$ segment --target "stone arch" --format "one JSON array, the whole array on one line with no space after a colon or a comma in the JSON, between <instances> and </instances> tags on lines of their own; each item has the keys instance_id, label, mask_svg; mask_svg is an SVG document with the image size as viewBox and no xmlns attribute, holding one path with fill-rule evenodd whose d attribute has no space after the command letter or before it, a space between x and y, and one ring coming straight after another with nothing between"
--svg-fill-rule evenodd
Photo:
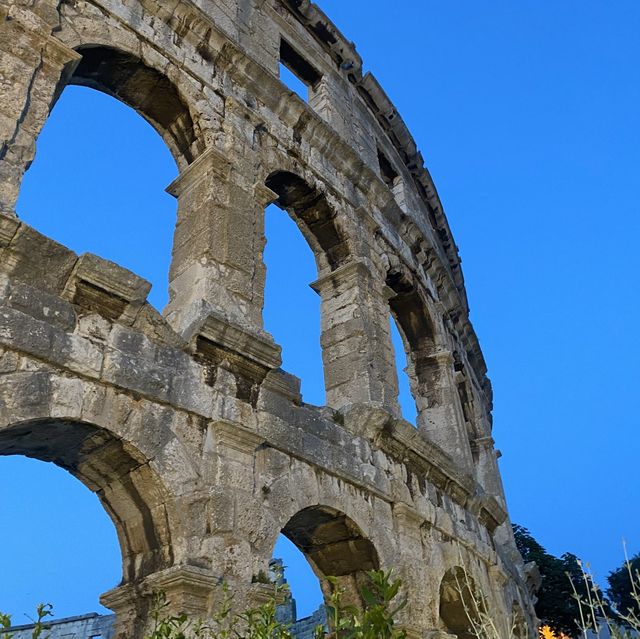
<instances>
[{"instance_id":1,"label":"stone arch","mask_svg":"<svg viewBox=\"0 0 640 639\"><path fill-rule=\"evenodd\" d=\"M386 276L386 284L392 292L389 301L391 312L396 320L405 345L410 382L417 409L417 426L426 437L437 444L463 468L471 469L473 465L470 445L457 387L455 382L454 357L447 344L443 326L439 322L430 302L408 267L395 258L391 260Z\"/></svg>"},{"instance_id":2,"label":"stone arch","mask_svg":"<svg viewBox=\"0 0 640 639\"><path fill-rule=\"evenodd\" d=\"M333 587L327 577L335 578L339 587L344 589L346 602L361 606L360 587L366 583L366 572L380 568L381 561L378 551L369 537L355 521L341 510L323 503L308 506L299 510L272 536L269 557L271 556L278 534L282 534L294 544L306 558L318 579L325 599L331 594Z\"/></svg>"},{"instance_id":3,"label":"stone arch","mask_svg":"<svg viewBox=\"0 0 640 639\"><path fill-rule=\"evenodd\" d=\"M268 175L265 185L279 197L274 203L289 213L297 223L314 252L319 273L327 267L332 271L347 262L350 256L348 243L338 221L336 212L329 203L325 194L315 186L311 185L297 174L284 170L277 170Z\"/></svg>"},{"instance_id":4,"label":"stone arch","mask_svg":"<svg viewBox=\"0 0 640 639\"><path fill-rule=\"evenodd\" d=\"M442 629L460 639L473 639L477 636L474 630L474 625L478 623L478 612L482 610L483 603L478 601L479 595L474 581L462 567L457 566L448 570L444 575L440 583L439 594L439 618Z\"/></svg>"},{"instance_id":5,"label":"stone arch","mask_svg":"<svg viewBox=\"0 0 640 639\"><path fill-rule=\"evenodd\" d=\"M165 74L150 66L139 56L116 47L96 44L85 44L75 48L81 57L68 79L62 82L58 89L58 94L62 92L66 84L74 84L96 89L113 97L134 109L156 129L170 149L178 165L191 164L198 147L194 122L190 110L175 84Z\"/></svg>"},{"instance_id":6,"label":"stone arch","mask_svg":"<svg viewBox=\"0 0 640 639\"><path fill-rule=\"evenodd\" d=\"M344 588L346 601L357 605L361 603L359 592L366 579L366 572L379 568L380 562L378 553L374 545L354 520L343 512L330 506L318 504L301 509L290 518L281 531L306 557L319 580L325 597L329 595L332 587L327 578L332 577L336 579L339 587Z\"/></svg>"},{"instance_id":7,"label":"stone arch","mask_svg":"<svg viewBox=\"0 0 640 639\"><path fill-rule=\"evenodd\" d=\"M439 365L434 357L436 350L435 328L426 304L408 270L399 265L389 267L386 276L386 284L392 292L389 298L390 312L396 322L403 340L407 357L408 371L412 393L416 402L418 414L417 421L418 427L426 421L426 411L439 402L433 394L439 379Z\"/></svg>"},{"instance_id":8,"label":"stone arch","mask_svg":"<svg viewBox=\"0 0 640 639\"><path fill-rule=\"evenodd\" d=\"M135 582L150 574L168 567L173 563L170 523L170 499L160 479L149 465L149 460L135 447L108 430L87 422L57 418L43 418L18 422L0 429L0 455L22 455L54 464L68 471L97 495L114 524L121 548L123 565L123 583Z\"/></svg>"},{"instance_id":9,"label":"stone arch","mask_svg":"<svg viewBox=\"0 0 640 639\"><path fill-rule=\"evenodd\" d=\"M109 94L139 112L159 133L169 148L179 168L184 170L204 149L204 138L200 127L201 121L194 108L195 101L194 91L183 74L175 74L170 78L170 66L160 53L141 45L128 31L115 29L105 23L105 16L101 13L91 19L85 19L82 30L78 30L71 22L61 16L55 40L43 47L43 58L33 75L21 118L20 136L8 141L2 150L0 168L0 212L13 216L24 172L29 168L35 155L37 138L59 96L68 84L77 84L87 86ZM156 64L156 60L163 60L163 65Z\"/></svg>"}]
</instances>

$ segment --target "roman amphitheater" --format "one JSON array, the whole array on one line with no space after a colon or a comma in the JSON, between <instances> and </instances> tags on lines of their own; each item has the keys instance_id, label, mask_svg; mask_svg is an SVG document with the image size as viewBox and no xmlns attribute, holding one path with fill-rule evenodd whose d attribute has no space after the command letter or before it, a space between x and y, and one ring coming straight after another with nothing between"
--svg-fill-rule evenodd
<instances>
[{"instance_id":1,"label":"roman amphitheater","mask_svg":"<svg viewBox=\"0 0 640 639\"><path fill-rule=\"evenodd\" d=\"M366 570L393 567L409 599L400 619L410 638L467 637L464 604L454 582L464 568L496 616L515 623L518 637L534 624L532 576L517 552L510 527L492 436L492 391L479 343L470 322L459 256L435 188L408 129L373 75L363 73L360 55L318 7L307 0L0 0L0 418L0 455L25 455L58 464L96 493L116 528L122 552L122 580L101 599L116 615L116 637L140 639L144 632L153 590L165 590L174 609L206 617L223 577L245 605L265 600L272 590L257 577L267 571L277 536L283 532L305 554L327 593L333 575L355 603ZM38 135L59 95L71 83L108 93L141 113L161 135L179 167L179 176L167 189L178 201L169 286L171 300L161 316L146 300L150 285L132 272L92 254L77 255L19 220L14 210L23 175L34 157ZM302 403L299 380L281 369L280 347L262 327L264 210L272 202L292 215L316 257L317 279L312 285L321 299L322 347L327 406ZM401 327L418 414L416 427L401 418L389 323L390 313ZM281 63L308 86L308 101L299 98L279 80Z\"/></svg>"}]
</instances>

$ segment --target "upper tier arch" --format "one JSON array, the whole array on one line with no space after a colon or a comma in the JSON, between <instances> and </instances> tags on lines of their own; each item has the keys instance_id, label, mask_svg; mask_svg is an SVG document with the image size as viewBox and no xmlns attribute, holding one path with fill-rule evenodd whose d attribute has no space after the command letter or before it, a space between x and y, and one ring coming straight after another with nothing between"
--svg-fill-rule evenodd
<instances>
[{"instance_id":1,"label":"upper tier arch","mask_svg":"<svg viewBox=\"0 0 640 639\"><path fill-rule=\"evenodd\" d=\"M69 79L67 84L74 84L96 89L114 97L137 111L156 129L167 143L179 164L191 163L198 150L198 143L190 110L176 87L166 75L145 63L141 58L131 53L110 46L86 44L76 48L77 52L82 56Z\"/></svg>"}]
</instances>

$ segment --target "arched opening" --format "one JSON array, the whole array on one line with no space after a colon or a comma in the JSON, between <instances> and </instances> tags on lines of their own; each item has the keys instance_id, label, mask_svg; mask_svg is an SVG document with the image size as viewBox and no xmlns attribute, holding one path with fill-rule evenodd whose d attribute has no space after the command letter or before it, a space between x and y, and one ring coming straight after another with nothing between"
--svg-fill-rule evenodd
<instances>
[{"instance_id":1,"label":"arched opening","mask_svg":"<svg viewBox=\"0 0 640 639\"><path fill-rule=\"evenodd\" d=\"M264 317L266 327L283 347L283 368L301 377L305 399L321 405L325 403L325 387L320 354L320 318L322 314L322 331L326 329L329 313L325 312L326 298L320 302L307 286L321 274L335 270L349 258L347 243L339 226L335 212L322 192L291 172L278 171L269 175L264 184L279 196L273 206L268 207L266 213L266 231L267 243L264 255L267 272ZM282 215L278 209L286 210L291 220ZM311 255L315 260L315 269L312 264Z\"/></svg>"},{"instance_id":2,"label":"arched opening","mask_svg":"<svg viewBox=\"0 0 640 639\"><path fill-rule=\"evenodd\" d=\"M374 546L364 535L355 522L343 513L327 506L318 505L303 509L291 518L282 530L282 534L303 554L320 583L325 598L330 595L332 586L327 578L334 577L338 586L345 591L345 603L361 605L361 589L366 583L366 572L379 568L379 558Z\"/></svg>"},{"instance_id":3,"label":"arched opening","mask_svg":"<svg viewBox=\"0 0 640 639\"><path fill-rule=\"evenodd\" d=\"M415 372L411 369L410 352L406 339L402 336L397 322L393 315L394 314L390 314L390 329L392 345L394 353L398 383L398 401L403 418L415 426L417 422L417 409L411 377Z\"/></svg>"},{"instance_id":4,"label":"arched opening","mask_svg":"<svg viewBox=\"0 0 640 639\"><path fill-rule=\"evenodd\" d=\"M392 338L396 355L396 363L403 364L402 351L407 361L404 367L398 366L400 389L400 403L404 417L413 416L413 422L418 426L425 422L427 409L436 404L436 389L438 388L439 366L434 357L435 343L433 326L424 303L409 276L401 270L390 270L387 276L387 284L395 294L389 300L392 319ZM402 395L402 367L406 370L409 388L413 401L407 396L406 389ZM394 340L394 322L397 327L397 333Z\"/></svg>"},{"instance_id":5,"label":"arched opening","mask_svg":"<svg viewBox=\"0 0 640 639\"><path fill-rule=\"evenodd\" d=\"M324 193L312 186L295 174L285 171L277 171L268 176L265 185L279 196L275 204L289 213L296 222L312 249L316 258L319 274L328 266L332 271L347 261L349 254L348 246L338 223L336 213L330 206Z\"/></svg>"},{"instance_id":6,"label":"arched opening","mask_svg":"<svg viewBox=\"0 0 640 639\"><path fill-rule=\"evenodd\" d=\"M132 582L171 565L173 558L170 523L173 519L168 495L144 456L130 445L107 430L87 423L63 420L48 419L23 422L0 430L0 456L20 455L52 463L67 471L95 493L115 526L122 556L122 583ZM46 500L48 486L43 486L42 495ZM97 547L104 544L95 539Z\"/></svg>"},{"instance_id":7,"label":"arched opening","mask_svg":"<svg viewBox=\"0 0 640 639\"><path fill-rule=\"evenodd\" d=\"M280 533L274 549L271 567L272 578L282 580L286 583L290 595L283 603L281 607L281 619L294 624L312 627L325 624L324 601L320 581L302 552L284 535Z\"/></svg>"},{"instance_id":8,"label":"arched opening","mask_svg":"<svg viewBox=\"0 0 640 639\"><path fill-rule=\"evenodd\" d=\"M108 615L111 611L99 605L99 596L121 581L120 549L113 524L95 495L67 472L53 464L15 455L0 458L0 502L2 510L2 547L3 577L0 581L0 611L11 615L13 625L30 624L39 603L52 603L55 618L69 617L94 612Z\"/></svg>"},{"instance_id":9,"label":"arched opening","mask_svg":"<svg viewBox=\"0 0 640 639\"><path fill-rule=\"evenodd\" d=\"M267 240L264 252L264 261L266 269L265 299L263 313L265 327L282 348L282 368L300 378L302 395L306 402L322 406L325 402L325 393L320 340L320 298L308 285L318 277L313 254L307 242L292 219L275 205L266 208L265 223L265 235Z\"/></svg>"},{"instance_id":10,"label":"arched opening","mask_svg":"<svg viewBox=\"0 0 640 639\"><path fill-rule=\"evenodd\" d=\"M481 621L479 613L483 612L483 601L471 577L461 567L456 567L449 570L442 579L439 592L440 596L439 613L440 621L444 630L460 639L474 639L477 635L476 630L479 626Z\"/></svg>"},{"instance_id":11,"label":"arched opening","mask_svg":"<svg viewBox=\"0 0 640 639\"><path fill-rule=\"evenodd\" d=\"M163 74L147 65L138 56L106 46L86 46L78 49L82 56L68 83L90 87L110 95L139 112L161 135L180 164L180 158L188 164L193 161L197 143L193 120L186 104L173 83Z\"/></svg>"},{"instance_id":12,"label":"arched opening","mask_svg":"<svg viewBox=\"0 0 640 639\"><path fill-rule=\"evenodd\" d=\"M113 261L150 281L154 285L148 300L160 310L165 306L168 296L168 273L176 215L176 201L164 189L177 175L176 163L183 167L193 159L196 144L193 123L188 110L174 86L165 76L146 66L137 57L106 47L85 47L80 50L82 57L67 85L59 88L60 95L38 139L35 160L25 175L16 209L20 217L40 231L79 253L90 252Z\"/></svg>"}]
</instances>

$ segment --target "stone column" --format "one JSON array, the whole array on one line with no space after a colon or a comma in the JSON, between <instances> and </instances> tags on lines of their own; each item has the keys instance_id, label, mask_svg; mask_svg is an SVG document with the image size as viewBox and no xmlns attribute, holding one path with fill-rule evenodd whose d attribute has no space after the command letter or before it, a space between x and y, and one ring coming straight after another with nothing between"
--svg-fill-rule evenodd
<instances>
[{"instance_id":1,"label":"stone column","mask_svg":"<svg viewBox=\"0 0 640 639\"><path fill-rule=\"evenodd\" d=\"M327 404L332 407L338 409L351 403L371 403L388 408L394 415L399 416L397 378L389 328L389 309L384 284L377 279L364 261L352 261L316 281L312 286L321 296L321 336Z\"/></svg>"},{"instance_id":2,"label":"stone column","mask_svg":"<svg viewBox=\"0 0 640 639\"><path fill-rule=\"evenodd\" d=\"M461 469L471 472L474 467L464 419L455 383L452 353L444 349L431 353L418 352L413 354L413 361L416 371L417 383L416 402L418 410L418 428L428 440L434 443L451 456Z\"/></svg>"},{"instance_id":3,"label":"stone column","mask_svg":"<svg viewBox=\"0 0 640 639\"><path fill-rule=\"evenodd\" d=\"M66 79L72 72L81 56L49 35L51 28L45 19L54 20L58 17L55 9L44 2L36 2L33 7L34 12L13 6L9 9L0 7L0 119L0 214L15 216L15 207L23 175L33 160L35 153L35 142Z\"/></svg>"},{"instance_id":4,"label":"stone column","mask_svg":"<svg viewBox=\"0 0 640 639\"><path fill-rule=\"evenodd\" d=\"M241 174L246 167L237 159L241 154L234 149L226 153L215 147L211 147L189 165L167 189L178 201L178 213L170 272L170 301L165 313L167 319L179 333L185 334L189 327L200 321L213 310L234 324L257 333L262 333L262 314L265 271L261 256L264 243L264 210L267 204L277 199L277 195L261 184L246 185L247 176Z\"/></svg>"}]
</instances>

